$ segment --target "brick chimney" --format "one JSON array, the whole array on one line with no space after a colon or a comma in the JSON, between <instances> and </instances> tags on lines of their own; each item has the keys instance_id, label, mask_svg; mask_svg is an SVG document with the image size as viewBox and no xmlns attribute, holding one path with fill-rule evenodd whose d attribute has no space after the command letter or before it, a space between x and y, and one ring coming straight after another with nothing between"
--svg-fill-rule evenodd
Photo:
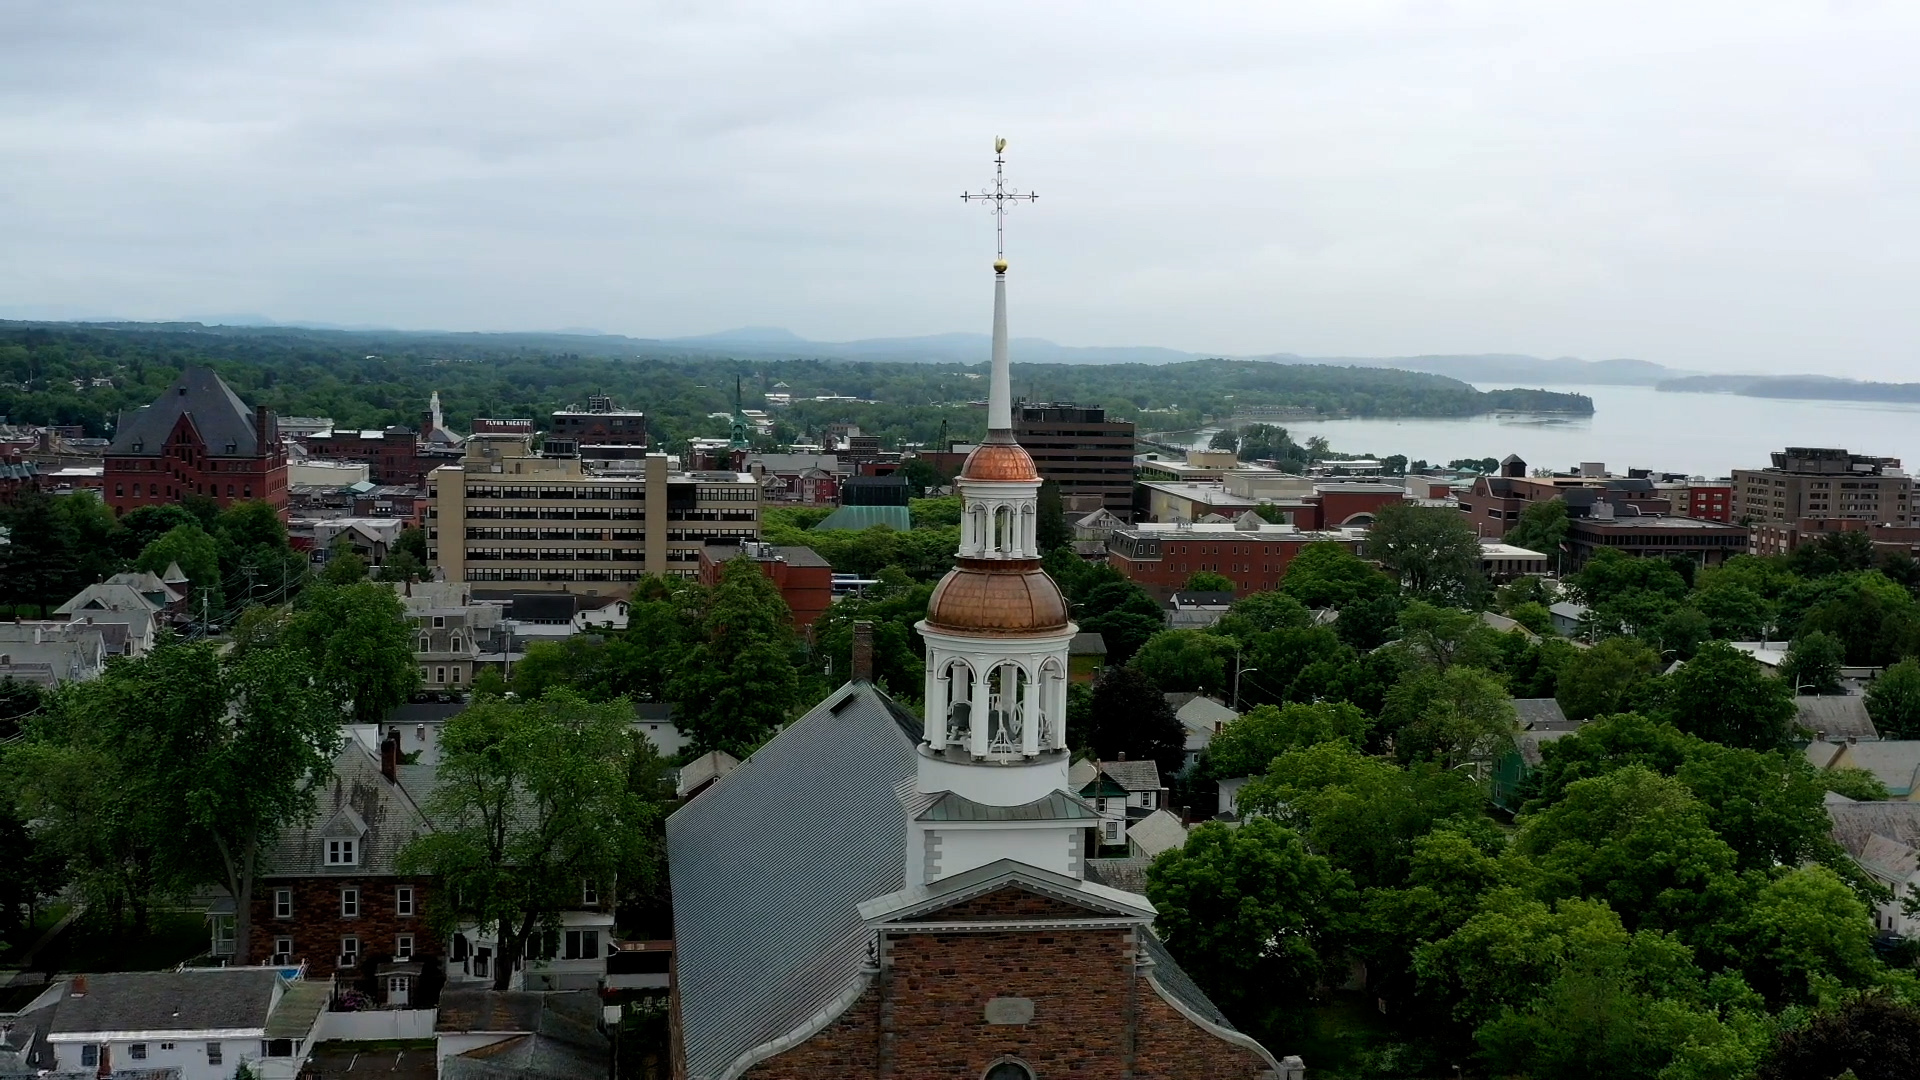
<instances>
[{"instance_id":1,"label":"brick chimney","mask_svg":"<svg viewBox=\"0 0 1920 1080\"><path fill-rule=\"evenodd\" d=\"M254 424L257 446L261 457L272 457L273 447L269 437L272 425L268 408L264 405L257 405L255 409Z\"/></svg>"},{"instance_id":2,"label":"brick chimney","mask_svg":"<svg viewBox=\"0 0 1920 1080\"><path fill-rule=\"evenodd\" d=\"M390 730L384 738L381 747L381 772L388 782L397 782L397 771L400 754L400 734L396 727Z\"/></svg>"},{"instance_id":3,"label":"brick chimney","mask_svg":"<svg viewBox=\"0 0 1920 1080\"><path fill-rule=\"evenodd\" d=\"M82 974L74 976L71 982L70 995L76 997L84 997L88 991L86 975Z\"/></svg>"},{"instance_id":4,"label":"brick chimney","mask_svg":"<svg viewBox=\"0 0 1920 1080\"><path fill-rule=\"evenodd\" d=\"M853 626L853 634L851 664L851 680L863 682L872 682L874 675L874 648L873 625L870 621L856 621Z\"/></svg>"}]
</instances>

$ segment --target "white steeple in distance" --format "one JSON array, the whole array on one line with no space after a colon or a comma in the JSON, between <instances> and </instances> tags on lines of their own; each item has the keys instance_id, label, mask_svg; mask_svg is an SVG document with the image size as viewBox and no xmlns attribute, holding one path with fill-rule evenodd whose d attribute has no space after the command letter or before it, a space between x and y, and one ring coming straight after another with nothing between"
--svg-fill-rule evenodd
<instances>
[{"instance_id":1,"label":"white steeple in distance","mask_svg":"<svg viewBox=\"0 0 1920 1080\"><path fill-rule=\"evenodd\" d=\"M1006 302L1007 265L1003 245L997 249L987 438L972 452L955 483L964 504L957 566L938 584L919 629L927 645L925 711L918 788L922 794L949 793L973 807L966 813L992 813L987 808L1027 807L1049 799L1067 786L1066 699L1068 647L1076 631L1059 588L1041 568L1037 539L1037 495L1042 482L1030 456L1013 437ZM1086 822L1076 818L1034 817L1031 810L1021 813L1052 854L1038 864L1072 873L1078 862L1066 860ZM1013 193L1002 181L1005 140L997 140L993 189L964 199L986 201L999 224L1010 202L1034 198ZM924 881L982 864L950 845L950 858L932 860L916 874ZM956 826L927 827L958 846L962 838L947 836ZM1038 852L1025 852L1023 861L1040 860Z\"/></svg>"}]
</instances>

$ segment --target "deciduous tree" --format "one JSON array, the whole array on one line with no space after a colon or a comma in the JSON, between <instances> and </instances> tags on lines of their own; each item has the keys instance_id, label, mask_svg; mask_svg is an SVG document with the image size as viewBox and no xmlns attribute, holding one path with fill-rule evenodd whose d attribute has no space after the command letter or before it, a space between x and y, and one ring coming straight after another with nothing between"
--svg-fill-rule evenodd
<instances>
[{"instance_id":1,"label":"deciduous tree","mask_svg":"<svg viewBox=\"0 0 1920 1080\"><path fill-rule=\"evenodd\" d=\"M1161 690L1138 671L1128 666L1109 666L1094 683L1089 720L1078 737L1070 725L1069 738L1091 750L1095 756L1110 761L1123 755L1134 760L1155 760L1163 778L1170 778L1182 770L1185 763L1185 731Z\"/></svg>"},{"instance_id":2,"label":"deciduous tree","mask_svg":"<svg viewBox=\"0 0 1920 1080\"><path fill-rule=\"evenodd\" d=\"M668 693L678 706L678 716L695 754L721 749L742 759L792 716L800 692L790 611L778 590L749 559L736 558L723 567L719 584L711 591L700 626L700 637L670 679Z\"/></svg>"},{"instance_id":3,"label":"deciduous tree","mask_svg":"<svg viewBox=\"0 0 1920 1080\"><path fill-rule=\"evenodd\" d=\"M361 724L379 723L394 706L404 703L420 683L414 656L415 636L407 620L403 604L390 585L369 582L338 586L322 583L305 588L297 598L281 632L284 645L305 652L312 665L314 676L342 711Z\"/></svg>"},{"instance_id":4,"label":"deciduous tree","mask_svg":"<svg viewBox=\"0 0 1920 1080\"><path fill-rule=\"evenodd\" d=\"M1470 605L1485 588L1481 572L1481 548L1477 537L1458 512L1399 502L1380 508L1368 532L1367 553L1399 581L1410 596L1442 604Z\"/></svg>"},{"instance_id":5,"label":"deciduous tree","mask_svg":"<svg viewBox=\"0 0 1920 1080\"><path fill-rule=\"evenodd\" d=\"M493 930L500 946L493 988L505 991L535 932L557 928L559 912L578 904L584 882L610 890L616 882L631 883L648 872L648 838L653 834L659 806L630 788L632 713L627 702L591 703L562 687L535 701L481 700L449 721L442 734L436 786L426 805L435 830L410 842L397 859L402 872L436 875L444 884L434 892L433 917L443 931L474 924Z\"/></svg>"},{"instance_id":6,"label":"deciduous tree","mask_svg":"<svg viewBox=\"0 0 1920 1080\"><path fill-rule=\"evenodd\" d=\"M1920 663L1910 657L1890 667L1869 687L1865 696L1865 706L1877 730L1883 738L1906 739L1920 737Z\"/></svg>"},{"instance_id":7,"label":"deciduous tree","mask_svg":"<svg viewBox=\"0 0 1920 1080\"><path fill-rule=\"evenodd\" d=\"M1725 745L1767 750L1785 746L1795 712L1792 686L1766 673L1758 661L1722 642L1710 642L1677 671L1661 678L1656 716L1685 731Z\"/></svg>"}]
</instances>

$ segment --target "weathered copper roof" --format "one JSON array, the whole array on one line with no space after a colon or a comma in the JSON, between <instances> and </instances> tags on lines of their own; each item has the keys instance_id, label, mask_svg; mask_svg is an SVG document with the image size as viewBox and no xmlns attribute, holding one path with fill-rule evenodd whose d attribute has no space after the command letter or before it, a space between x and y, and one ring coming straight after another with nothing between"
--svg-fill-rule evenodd
<instances>
[{"instance_id":1,"label":"weathered copper roof","mask_svg":"<svg viewBox=\"0 0 1920 1080\"><path fill-rule=\"evenodd\" d=\"M934 629L970 634L1011 635L1060 630L1068 626L1068 606L1057 585L1040 567L1036 559L990 569L965 562L942 579L930 600L927 622Z\"/></svg>"},{"instance_id":2,"label":"weathered copper roof","mask_svg":"<svg viewBox=\"0 0 1920 1080\"><path fill-rule=\"evenodd\" d=\"M998 481L1039 480L1035 465L1027 451L1015 442L990 442L981 443L969 455L960 475L966 479Z\"/></svg>"}]
</instances>

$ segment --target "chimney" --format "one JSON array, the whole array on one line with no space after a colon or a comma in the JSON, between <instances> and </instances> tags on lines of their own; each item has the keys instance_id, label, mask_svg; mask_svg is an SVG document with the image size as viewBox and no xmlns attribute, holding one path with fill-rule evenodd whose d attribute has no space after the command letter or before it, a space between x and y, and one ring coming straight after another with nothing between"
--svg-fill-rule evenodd
<instances>
[{"instance_id":1,"label":"chimney","mask_svg":"<svg viewBox=\"0 0 1920 1080\"><path fill-rule=\"evenodd\" d=\"M858 682L872 682L874 675L874 648L873 625L870 621L863 621L854 622L851 663L851 680Z\"/></svg>"},{"instance_id":2,"label":"chimney","mask_svg":"<svg viewBox=\"0 0 1920 1080\"><path fill-rule=\"evenodd\" d=\"M397 782L397 771L400 753L400 736L397 728L389 731L382 743L381 752L381 772L388 782Z\"/></svg>"},{"instance_id":3,"label":"chimney","mask_svg":"<svg viewBox=\"0 0 1920 1080\"><path fill-rule=\"evenodd\" d=\"M75 975L71 981L70 995L76 997L84 997L87 992L87 977L83 974Z\"/></svg>"},{"instance_id":4,"label":"chimney","mask_svg":"<svg viewBox=\"0 0 1920 1080\"><path fill-rule=\"evenodd\" d=\"M1124 751L1118 753L1117 758L1117 762L1126 762L1126 755Z\"/></svg>"},{"instance_id":5,"label":"chimney","mask_svg":"<svg viewBox=\"0 0 1920 1080\"><path fill-rule=\"evenodd\" d=\"M263 456L271 456L271 448L269 440L269 434L271 425L268 408L264 405L257 405L255 409L254 424L256 439L259 454Z\"/></svg>"},{"instance_id":6,"label":"chimney","mask_svg":"<svg viewBox=\"0 0 1920 1080\"><path fill-rule=\"evenodd\" d=\"M100 1049L97 1076L103 1080L112 1076L113 1072L111 1061L111 1044L101 1044Z\"/></svg>"}]
</instances>

